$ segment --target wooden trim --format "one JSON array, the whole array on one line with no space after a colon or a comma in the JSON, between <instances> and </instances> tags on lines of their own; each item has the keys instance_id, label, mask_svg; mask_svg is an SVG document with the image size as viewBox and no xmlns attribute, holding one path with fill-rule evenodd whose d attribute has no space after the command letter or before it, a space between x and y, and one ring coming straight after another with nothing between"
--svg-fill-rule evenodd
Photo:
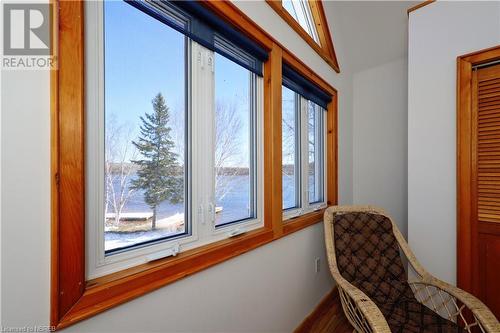
<instances>
[{"instance_id":1,"label":"wooden trim","mask_svg":"<svg viewBox=\"0 0 500 333\"><path fill-rule=\"evenodd\" d=\"M435 2L437 0L426 0L408 9L407 12L408 15L412 12L418 9L428 5Z\"/></svg>"},{"instance_id":2,"label":"wooden trim","mask_svg":"<svg viewBox=\"0 0 500 333\"><path fill-rule=\"evenodd\" d=\"M59 162L58 158L59 154L59 136L58 131L59 125L59 121L56 110L58 110L58 94L59 92L58 73L57 69L52 69L50 75L50 104L51 112L50 116L51 128L51 172L51 213L51 238L52 242L51 253L51 281L50 300L51 304L50 319L51 324L57 323L58 319L59 307L58 303L59 297L59 267L58 263L59 255L59 242L53 240L57 240L59 231L58 224L58 214L53 213L59 211L58 200L58 176ZM52 27L51 36L51 55L58 57L58 32L58 4L56 0L51 0L50 4L52 5L51 18Z\"/></svg>"},{"instance_id":3,"label":"wooden trim","mask_svg":"<svg viewBox=\"0 0 500 333\"><path fill-rule=\"evenodd\" d=\"M459 288L474 294L478 292L478 281L473 281L478 269L475 252L477 248L477 221L474 213L476 198L474 172L475 164L475 157L474 148L477 144L477 139L473 127L475 120L473 116L473 82L474 78L473 67L485 63L500 60L500 45L494 47L457 57L457 284Z\"/></svg>"},{"instance_id":4,"label":"wooden trim","mask_svg":"<svg viewBox=\"0 0 500 333\"><path fill-rule=\"evenodd\" d=\"M317 85L330 95L334 97L337 95L337 90L311 69L302 61L292 53L288 50L286 48L282 48L282 54L283 62L285 62L292 67L298 72L312 82Z\"/></svg>"},{"instance_id":5,"label":"wooden trim","mask_svg":"<svg viewBox=\"0 0 500 333\"><path fill-rule=\"evenodd\" d=\"M84 291L85 285L85 251L84 232L85 228L84 153L84 97L83 18L83 3L78 1L60 1L55 4L54 14L57 15L58 28L58 69L51 75L52 95L52 125L57 127L52 128L52 199L53 218L52 233L52 305L51 312L52 326L56 324L61 315L69 311L80 298Z\"/></svg>"},{"instance_id":6,"label":"wooden trim","mask_svg":"<svg viewBox=\"0 0 500 333\"><path fill-rule=\"evenodd\" d=\"M320 42L319 44L312 38L283 6L281 1L271 0L266 0L270 7L312 48L339 74L340 70L328 24L321 0L309 0L309 3Z\"/></svg>"},{"instance_id":7,"label":"wooden trim","mask_svg":"<svg viewBox=\"0 0 500 333\"><path fill-rule=\"evenodd\" d=\"M283 235L287 235L317 223L323 221L324 208L320 210L303 215L284 222L283 229Z\"/></svg>"},{"instance_id":8,"label":"wooden trim","mask_svg":"<svg viewBox=\"0 0 500 333\"><path fill-rule=\"evenodd\" d=\"M271 60L266 63L265 68L265 73L271 73L264 83L269 86L265 89L268 93L266 101L268 104L266 109L274 112L265 112L264 128L268 135L265 135L265 164L264 169L265 189L265 193L271 193L271 196L265 200L265 221L271 221L275 237L281 237L283 233L283 225L281 222L283 218L282 203L282 165L275 162L282 160L282 49L274 45L270 56Z\"/></svg>"},{"instance_id":9,"label":"wooden trim","mask_svg":"<svg viewBox=\"0 0 500 333\"><path fill-rule=\"evenodd\" d=\"M333 41L328 24L322 1L320 0L314 1L309 1L310 6L316 28L320 41L320 45L322 45L323 49L327 50L334 65L336 65L336 72L339 73L340 71L337 58L335 53Z\"/></svg>"},{"instance_id":10,"label":"wooden trim","mask_svg":"<svg viewBox=\"0 0 500 333\"><path fill-rule=\"evenodd\" d=\"M328 189L327 198L329 204L337 204L337 91L252 21L234 5L227 1L202 2L209 8L223 17L269 51L269 59L264 66L264 159L266 183L264 189L265 202L264 209L264 227L251 232L184 252L176 256L141 265L85 282L85 177L84 162L85 156L84 137L85 133L84 104L84 42L83 29L84 19L83 0L63 1L53 0L59 14L53 21L53 39L58 57L58 69L51 73L51 198L52 202L51 293L50 324L60 329L185 277L268 243L289 234L321 221L323 211L314 212L298 218L284 225L282 221L281 146L281 78L282 60L286 62L300 73L332 95L332 101L328 106L327 124L328 128L327 147Z\"/></svg>"}]
</instances>

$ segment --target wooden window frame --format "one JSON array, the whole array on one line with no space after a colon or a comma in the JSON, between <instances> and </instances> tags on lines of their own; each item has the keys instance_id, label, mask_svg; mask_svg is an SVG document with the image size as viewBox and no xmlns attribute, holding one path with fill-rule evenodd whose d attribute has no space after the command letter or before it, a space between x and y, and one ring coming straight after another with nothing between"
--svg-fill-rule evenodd
<instances>
[{"instance_id":1,"label":"wooden window frame","mask_svg":"<svg viewBox=\"0 0 500 333\"><path fill-rule=\"evenodd\" d=\"M303 38L305 42L319 54L336 72L340 74L340 69L336 55L332 39L323 6L322 0L307 0L311 10L312 16L319 39L319 43L316 42L308 33L282 5L282 0L266 0L270 7L294 30Z\"/></svg>"},{"instance_id":2,"label":"wooden window frame","mask_svg":"<svg viewBox=\"0 0 500 333\"><path fill-rule=\"evenodd\" d=\"M281 115L282 60L332 96L327 109L327 165L328 169L327 186L327 205L337 204L337 91L250 19L229 1L202 2L210 9L266 48L269 52L269 59L264 65L264 176L266 180L264 187L264 227L244 234L190 250L173 257L161 259L91 280L85 280L85 124L84 11L83 0L67 1L52 0L55 14L52 21L53 52L57 57L59 67L51 72L51 290L50 324L58 329L68 326L202 270L314 224L322 221L324 210L316 211L284 223L282 214Z\"/></svg>"},{"instance_id":3,"label":"wooden window frame","mask_svg":"<svg viewBox=\"0 0 500 333\"><path fill-rule=\"evenodd\" d=\"M482 64L500 60L500 45L494 47L457 57L457 186L457 287L476 295L479 289L479 282L474 279L479 269L477 246L478 242L477 233L478 224L476 211L476 181L474 176L476 172L475 167L474 148L477 144L477 138L473 134L473 110L472 93L473 81L472 77L473 67Z\"/></svg>"}]
</instances>

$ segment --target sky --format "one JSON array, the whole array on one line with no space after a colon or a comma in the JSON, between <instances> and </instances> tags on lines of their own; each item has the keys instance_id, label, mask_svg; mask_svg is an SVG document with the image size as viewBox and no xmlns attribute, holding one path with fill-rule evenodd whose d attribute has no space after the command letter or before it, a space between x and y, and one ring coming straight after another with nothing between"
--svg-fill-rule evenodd
<instances>
[{"instance_id":1,"label":"sky","mask_svg":"<svg viewBox=\"0 0 500 333\"><path fill-rule=\"evenodd\" d=\"M123 1L105 1L104 10L105 58L105 117L113 115L117 122L130 126L137 135L140 123L139 117L152 111L151 101L158 92L162 93L170 110L173 130L173 141L182 141L186 90L186 80L185 71L186 65L185 46L188 40L184 35L147 15ZM243 143L240 148L240 153L248 157L248 138L249 134L248 121L249 114L248 101L250 71L217 54L215 58L215 78L216 100L236 105L243 125L240 132L235 134L235 139ZM237 158L236 160L247 165L248 158Z\"/></svg>"}]
</instances>

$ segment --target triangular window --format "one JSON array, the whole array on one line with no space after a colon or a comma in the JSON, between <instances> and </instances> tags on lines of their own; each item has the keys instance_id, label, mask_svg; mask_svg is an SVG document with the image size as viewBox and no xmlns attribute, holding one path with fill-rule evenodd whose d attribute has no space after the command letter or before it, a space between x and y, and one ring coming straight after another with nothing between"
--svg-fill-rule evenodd
<instances>
[{"instance_id":1,"label":"triangular window","mask_svg":"<svg viewBox=\"0 0 500 333\"><path fill-rule=\"evenodd\" d=\"M312 47L335 71L340 72L339 67L325 14L321 0L266 0L271 7Z\"/></svg>"},{"instance_id":2,"label":"triangular window","mask_svg":"<svg viewBox=\"0 0 500 333\"><path fill-rule=\"evenodd\" d=\"M283 0L282 3L283 8L288 12L313 39L316 43L320 43L317 31L314 22L311 11L308 1L304 0Z\"/></svg>"}]
</instances>

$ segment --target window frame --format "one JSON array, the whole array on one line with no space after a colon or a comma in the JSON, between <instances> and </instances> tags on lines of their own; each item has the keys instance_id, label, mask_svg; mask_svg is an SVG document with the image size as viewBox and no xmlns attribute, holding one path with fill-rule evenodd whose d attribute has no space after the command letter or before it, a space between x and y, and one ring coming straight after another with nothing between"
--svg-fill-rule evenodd
<instances>
[{"instance_id":1,"label":"window frame","mask_svg":"<svg viewBox=\"0 0 500 333\"><path fill-rule=\"evenodd\" d=\"M298 4L302 11L302 16L307 26L311 31L307 31L309 36L311 36L313 40L317 43L319 43L319 36L317 30L316 25L314 21L311 9L309 5L306 0L289 0L294 11L297 16L297 19L294 18L301 26L304 30L303 26L298 19L299 14L296 5ZM281 1L284 9L293 16L293 14L283 5L283 1Z\"/></svg>"},{"instance_id":2,"label":"window frame","mask_svg":"<svg viewBox=\"0 0 500 333\"><path fill-rule=\"evenodd\" d=\"M85 76L84 1L62 1L52 0L54 7L52 24L53 51L58 57L57 69L51 71L51 285L50 323L58 329L63 328L209 267L322 221L323 209L306 214L287 223L283 223L281 184L281 85L282 62L285 62L331 95L332 99L327 108L326 142L327 156L327 205L337 204L337 91L262 29L230 2L202 2L205 6L264 47L269 53L269 58L264 64L263 91L263 134L264 196L263 211L264 225L260 228L232 237L186 251L174 257L169 257L133 267L91 280L86 280L85 213L85 160Z\"/></svg>"},{"instance_id":3,"label":"window frame","mask_svg":"<svg viewBox=\"0 0 500 333\"><path fill-rule=\"evenodd\" d=\"M301 102L301 96L292 90L283 85L281 90L288 89L294 95L294 116L295 120L294 137L294 168L297 168L294 170L295 194L295 205L291 207L283 208L283 216L284 220L302 215L303 196L302 172L303 167L302 158L301 135L302 131ZM282 132L282 143L283 141L283 130ZM283 165L283 157L282 159L282 167ZM283 108L282 113L283 115Z\"/></svg>"},{"instance_id":4,"label":"window frame","mask_svg":"<svg viewBox=\"0 0 500 333\"><path fill-rule=\"evenodd\" d=\"M310 11L312 15L312 19L319 39L319 43L314 40L309 34L282 5L282 0L266 0L269 6L308 44L312 48L338 73L340 73L340 69L326 17L322 3L322 0L302 0L308 2Z\"/></svg>"},{"instance_id":5,"label":"window frame","mask_svg":"<svg viewBox=\"0 0 500 333\"><path fill-rule=\"evenodd\" d=\"M187 154L186 187L187 197L185 211L188 218L185 233L164 238L153 239L147 243L133 246L108 255L104 251L105 242L104 221L101 217L104 213L103 205L104 181L104 132L100 128L104 126L105 112L104 101L105 97L104 60L104 2L94 1L87 1L84 8L89 19L85 19L86 37L90 39L86 46L86 104L98 112L87 112L86 138L88 162L86 166L87 173L86 182L86 228L87 232L86 243L87 258L86 263L87 279L93 279L168 256L174 256L178 253L220 240L239 233L247 232L262 226L262 163L256 156L262 156L262 144L261 140L263 103L262 96L262 79L249 71L252 76L250 83L252 97L250 110L253 121L250 126L253 133L252 152L252 172L256 174L252 178L254 208L254 217L221 225L215 225L214 213L215 202L206 202L207 196L213 186L210 168L205 171L203 176L199 176L199 170L193 167L200 161L213 161L214 148L206 138L214 135L205 124L215 123L215 109L204 113L214 96L215 90L215 52L204 47L192 39L185 37L186 123L185 150Z\"/></svg>"},{"instance_id":6,"label":"window frame","mask_svg":"<svg viewBox=\"0 0 500 333\"><path fill-rule=\"evenodd\" d=\"M303 215L326 208L327 204L326 194L327 192L327 164L325 144L327 133L324 113L320 113L320 129L315 128L315 139L319 138L318 144L320 151L320 159L319 163L315 163L315 166L320 166L320 188L322 195L322 199L314 202L310 202L309 197L309 145L308 135L309 133L308 124L309 103L313 103L315 108L319 108L319 112L327 112L323 108L297 93L292 91L296 102L298 104L295 108L296 116L299 120L299 126L296 132L297 138L299 144L298 155L299 167L298 186L299 206L283 209L283 221L288 222Z\"/></svg>"}]
</instances>

